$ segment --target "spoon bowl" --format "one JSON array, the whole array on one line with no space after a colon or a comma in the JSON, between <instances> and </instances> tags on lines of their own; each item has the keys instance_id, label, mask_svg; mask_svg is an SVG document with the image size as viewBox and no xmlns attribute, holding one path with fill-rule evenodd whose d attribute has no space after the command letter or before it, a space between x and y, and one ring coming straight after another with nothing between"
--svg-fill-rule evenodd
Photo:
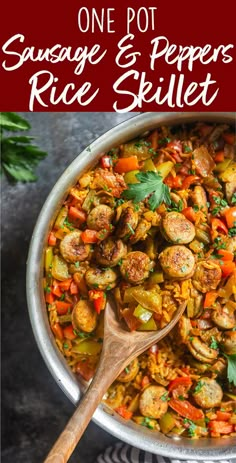
<instances>
[{"instance_id":1,"label":"spoon bowl","mask_svg":"<svg viewBox=\"0 0 236 463\"><path fill-rule=\"evenodd\" d=\"M124 329L123 325L117 318L113 302L109 301L106 306L104 320L104 335L103 348L97 370L93 379L90 385L71 418L68 422L65 428L55 443L45 460L45 463L66 463L83 434L96 408L101 401L104 394L111 384L126 366L136 357L142 353L152 345L158 342L168 334L176 324L186 308L186 302L180 304L171 321L162 330L148 332L136 331L131 332Z\"/></svg>"}]
</instances>

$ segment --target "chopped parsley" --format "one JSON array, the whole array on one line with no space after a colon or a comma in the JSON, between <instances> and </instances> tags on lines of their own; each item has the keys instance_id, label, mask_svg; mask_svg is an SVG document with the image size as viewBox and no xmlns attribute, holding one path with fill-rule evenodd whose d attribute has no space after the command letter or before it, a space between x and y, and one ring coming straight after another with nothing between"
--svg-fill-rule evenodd
<instances>
[{"instance_id":1,"label":"chopped parsley","mask_svg":"<svg viewBox=\"0 0 236 463\"><path fill-rule=\"evenodd\" d=\"M202 388L204 384L201 380L199 381L198 381L196 385L193 394L194 392L194 394L199 392Z\"/></svg>"},{"instance_id":2,"label":"chopped parsley","mask_svg":"<svg viewBox=\"0 0 236 463\"><path fill-rule=\"evenodd\" d=\"M188 153L192 151L190 147L186 145L184 147L184 151L182 152L187 153ZM195 174L196 173L192 174L195 175Z\"/></svg>"},{"instance_id":3,"label":"chopped parsley","mask_svg":"<svg viewBox=\"0 0 236 463\"><path fill-rule=\"evenodd\" d=\"M173 211L180 212L183 210L183 201L181 200L179 200L177 205L174 201L171 201L171 203L170 208L166 209L169 211Z\"/></svg>"},{"instance_id":4,"label":"chopped parsley","mask_svg":"<svg viewBox=\"0 0 236 463\"><path fill-rule=\"evenodd\" d=\"M136 176L140 183L134 184L128 184L129 188L122 193L123 197L134 201L134 203L138 203L144 199L148 198L148 203L151 210L154 210L163 202L169 205L171 204L170 193L168 186L163 183L162 175L151 171L146 172L139 172Z\"/></svg>"},{"instance_id":5,"label":"chopped parsley","mask_svg":"<svg viewBox=\"0 0 236 463\"><path fill-rule=\"evenodd\" d=\"M143 426L145 426L150 429L154 429L153 420L149 419L151 418L145 417L144 418L141 424Z\"/></svg>"},{"instance_id":6,"label":"chopped parsley","mask_svg":"<svg viewBox=\"0 0 236 463\"><path fill-rule=\"evenodd\" d=\"M216 237L214 241L213 246L216 250L225 249L226 249L226 243L222 241L221 237Z\"/></svg>"},{"instance_id":7,"label":"chopped parsley","mask_svg":"<svg viewBox=\"0 0 236 463\"><path fill-rule=\"evenodd\" d=\"M229 236L232 237L236 236L236 227L231 227L233 228L229 228L228 233Z\"/></svg>"},{"instance_id":8,"label":"chopped parsley","mask_svg":"<svg viewBox=\"0 0 236 463\"><path fill-rule=\"evenodd\" d=\"M236 192L235 192L232 197L231 201L232 205L236 205Z\"/></svg>"},{"instance_id":9,"label":"chopped parsley","mask_svg":"<svg viewBox=\"0 0 236 463\"><path fill-rule=\"evenodd\" d=\"M128 374L130 371L129 367L127 366L125 369L125 373Z\"/></svg>"},{"instance_id":10,"label":"chopped parsley","mask_svg":"<svg viewBox=\"0 0 236 463\"><path fill-rule=\"evenodd\" d=\"M45 292L47 293L51 293L51 290L49 286L47 285L45 288Z\"/></svg>"},{"instance_id":11,"label":"chopped parsley","mask_svg":"<svg viewBox=\"0 0 236 463\"><path fill-rule=\"evenodd\" d=\"M68 221L68 217L66 217L63 223L63 225L64 225L71 231L75 230L74 229L73 225Z\"/></svg>"},{"instance_id":12,"label":"chopped parsley","mask_svg":"<svg viewBox=\"0 0 236 463\"><path fill-rule=\"evenodd\" d=\"M192 437L196 434L195 433L197 427L190 419L186 418L182 421L186 424L189 424L188 429L187 427L188 434L191 438Z\"/></svg>"},{"instance_id":13,"label":"chopped parsley","mask_svg":"<svg viewBox=\"0 0 236 463\"><path fill-rule=\"evenodd\" d=\"M78 261L76 262L74 263L76 264L74 264L77 269L80 265L80 262Z\"/></svg>"},{"instance_id":14,"label":"chopped parsley","mask_svg":"<svg viewBox=\"0 0 236 463\"><path fill-rule=\"evenodd\" d=\"M213 208L212 212L212 216L213 214L214 216L218 214L221 210L228 206L228 204L226 200L222 199L221 198L217 196L213 196L213 198L214 202L218 205L217 206Z\"/></svg>"},{"instance_id":15,"label":"chopped parsley","mask_svg":"<svg viewBox=\"0 0 236 463\"><path fill-rule=\"evenodd\" d=\"M128 222L127 225L132 235L133 234L134 236L135 232L132 227Z\"/></svg>"},{"instance_id":16,"label":"chopped parsley","mask_svg":"<svg viewBox=\"0 0 236 463\"><path fill-rule=\"evenodd\" d=\"M165 402L169 400L168 393L169 392L165 392L160 398L163 402Z\"/></svg>"},{"instance_id":17,"label":"chopped parsley","mask_svg":"<svg viewBox=\"0 0 236 463\"><path fill-rule=\"evenodd\" d=\"M211 341L210 348L217 350L218 348L218 343L214 337L215 336L211 336Z\"/></svg>"}]
</instances>

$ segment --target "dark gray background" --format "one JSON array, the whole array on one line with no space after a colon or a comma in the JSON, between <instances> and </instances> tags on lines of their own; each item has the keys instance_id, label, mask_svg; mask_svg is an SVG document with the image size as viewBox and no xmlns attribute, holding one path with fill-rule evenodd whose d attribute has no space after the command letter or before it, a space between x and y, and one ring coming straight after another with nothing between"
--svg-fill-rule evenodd
<instances>
[{"instance_id":1,"label":"dark gray background","mask_svg":"<svg viewBox=\"0 0 236 463\"><path fill-rule=\"evenodd\" d=\"M96 138L112 127L135 114L97 113L18 113L29 121L32 127L30 134L36 137L36 143L49 154L40 164L37 170L38 179L36 183L10 183L2 176L1 213L2 232L1 236L2 256L2 463L41 463L73 412L74 407L58 386L49 372L40 354L33 336L27 310L25 287L26 262L30 240L35 223L42 206L53 185L71 161L88 145ZM117 440L91 422L73 455L70 459L71 463L93 463L99 452Z\"/></svg>"}]
</instances>

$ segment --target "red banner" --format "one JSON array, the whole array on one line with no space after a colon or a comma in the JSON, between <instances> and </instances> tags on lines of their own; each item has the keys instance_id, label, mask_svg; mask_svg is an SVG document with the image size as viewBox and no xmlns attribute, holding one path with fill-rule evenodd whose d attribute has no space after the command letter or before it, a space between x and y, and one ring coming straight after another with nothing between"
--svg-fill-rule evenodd
<instances>
[{"instance_id":1,"label":"red banner","mask_svg":"<svg viewBox=\"0 0 236 463\"><path fill-rule=\"evenodd\" d=\"M43 0L34 6L29 0L23 0L19 2L4 2L1 13L1 111L8 111L161 111L234 111L236 106L235 78L236 78L234 1L230 0L219 8L213 0L200 0L194 3L184 0L177 2L172 0L118 1L101 0L98 6L94 6L94 0L61 2Z\"/></svg>"}]
</instances>

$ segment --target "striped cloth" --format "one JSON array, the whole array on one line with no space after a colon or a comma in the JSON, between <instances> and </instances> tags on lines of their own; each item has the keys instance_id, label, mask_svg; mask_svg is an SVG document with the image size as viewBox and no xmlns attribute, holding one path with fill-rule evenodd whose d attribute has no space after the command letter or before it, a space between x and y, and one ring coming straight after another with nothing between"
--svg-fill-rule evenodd
<instances>
[{"instance_id":1,"label":"striped cloth","mask_svg":"<svg viewBox=\"0 0 236 463\"><path fill-rule=\"evenodd\" d=\"M216 463L215 461L208 460L200 462L196 460L185 460L171 459L166 457L158 456L123 443L119 442L114 446L109 447L101 454L97 458L95 463ZM229 460L217 460L217 463L232 463L236 463L236 459Z\"/></svg>"}]
</instances>

